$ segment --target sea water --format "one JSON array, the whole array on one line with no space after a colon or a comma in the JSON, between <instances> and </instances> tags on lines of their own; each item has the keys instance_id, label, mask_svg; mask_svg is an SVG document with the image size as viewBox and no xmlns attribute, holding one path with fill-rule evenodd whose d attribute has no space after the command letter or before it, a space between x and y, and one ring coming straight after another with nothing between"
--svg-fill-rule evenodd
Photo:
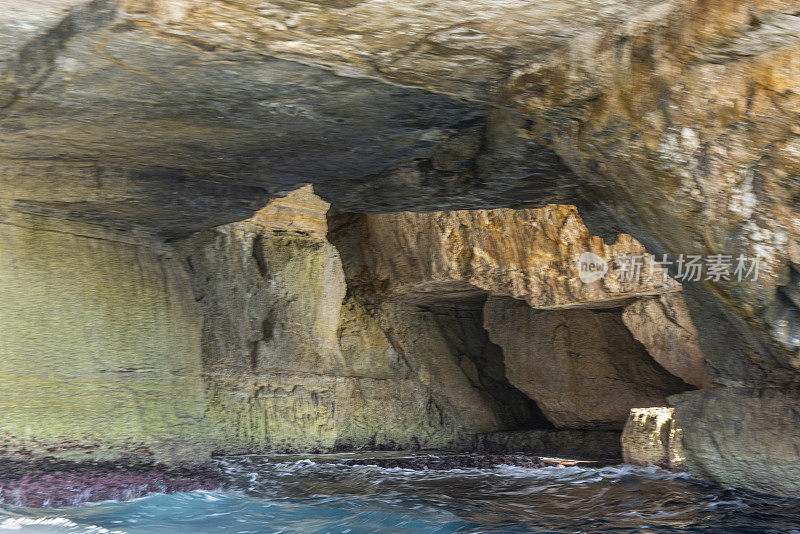
<instances>
[{"instance_id":1,"label":"sea water","mask_svg":"<svg viewBox=\"0 0 800 534\"><path fill-rule=\"evenodd\" d=\"M105 534L244 533L313 533L350 534L373 533L597 533L800 533L800 500L761 495L742 490L718 487L654 468L624 466L591 467L579 466L531 469L503 465L488 469L418 470L332 463L337 456L298 460L292 457L246 457L218 459L224 481L219 490L152 495L129 502L100 502L65 508L42 510L0 506L0 532Z\"/></svg>"}]
</instances>

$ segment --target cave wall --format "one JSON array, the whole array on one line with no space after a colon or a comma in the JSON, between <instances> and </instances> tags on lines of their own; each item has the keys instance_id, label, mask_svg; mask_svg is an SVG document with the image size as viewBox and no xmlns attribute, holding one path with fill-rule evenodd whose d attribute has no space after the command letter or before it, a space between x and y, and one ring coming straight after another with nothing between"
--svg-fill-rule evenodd
<instances>
[{"instance_id":1,"label":"cave wall","mask_svg":"<svg viewBox=\"0 0 800 534\"><path fill-rule=\"evenodd\" d=\"M523 344L543 349L524 354L505 336L513 322L497 315L496 297L472 285L469 292L425 291L425 297L382 279L349 277L355 264L376 262L374 241L365 241L363 216L330 216L331 221L345 222L329 233L328 205L307 187L272 201L250 219L210 229L170 245L133 239L85 224L54 225L52 219L22 215L0 227L4 231L2 340L6 407L4 455L15 458L45 454L80 459L134 458L170 463L199 462L212 453L307 451L367 448L442 448L509 447L557 452L556 448L581 456L613 457L619 452L611 433L561 433L563 429L619 430L630 407L664 402L664 395L688 388L653 362L622 325L620 311L592 311L578 298L579 310L534 310L524 299L503 298L548 320L518 327ZM582 373L595 374L590 351L572 347L581 359L576 368L544 351L564 314L579 314L583 323L616 317L602 361L615 380L628 379L610 393L580 382ZM559 375L573 381L583 401L565 394L561 405L571 405L572 420L564 421L548 402L545 385ZM540 220L543 229L527 238L523 246L556 247L558 233L545 243L547 224L562 225L560 215L575 212L555 207L540 213L530 209L524 220ZM428 249L396 249L386 240L385 258L415 252L408 260L423 265ZM494 250L496 241L474 241L462 234L460 248L470 247L476 257L488 257L480 249ZM605 288L598 292L614 305L629 300L631 292L614 282L619 294ZM588 406L614 405L614 414L606 417L588 413ZM512 228L517 219L491 210L477 216L496 218ZM613 369L645 367L652 376L641 373L614 374ZM428 240L441 239L432 226L424 225ZM384 292L365 292L376 285L395 289ZM505 287L503 278L494 281L492 292ZM393 228L402 235L410 228L401 224ZM657 295L665 289L658 284L649 290ZM624 330L628 351L618 338ZM430 220L442 220L443 214L430 214ZM414 284L432 287L425 279Z\"/></svg>"},{"instance_id":2,"label":"cave wall","mask_svg":"<svg viewBox=\"0 0 800 534\"><path fill-rule=\"evenodd\" d=\"M710 389L677 396L670 399L675 407L675 426L681 430L683 454L692 473L703 479L722 481L733 486L743 486L767 493L798 496L797 482L800 468L797 458L800 442L798 430L800 407L800 395L796 390L771 387L759 388L727 388Z\"/></svg>"},{"instance_id":3,"label":"cave wall","mask_svg":"<svg viewBox=\"0 0 800 534\"><path fill-rule=\"evenodd\" d=\"M467 448L473 434L550 425L542 416L538 421L534 403L508 386L493 365L502 365L502 354L494 352L483 329L481 310L437 312L395 302L368 304L349 294L339 250L327 240L327 205L307 187L274 201L249 220L205 231L176 245L192 282L194 295L204 318L201 341L207 400L206 416L217 432L216 452L287 450L328 450L340 448Z\"/></svg>"},{"instance_id":4,"label":"cave wall","mask_svg":"<svg viewBox=\"0 0 800 534\"><path fill-rule=\"evenodd\" d=\"M507 378L512 384L537 402L550 421L560 428L621 430L632 407L665 406L667 396L686 391L688 386L657 363L624 325L619 310L596 310L576 309L553 311L535 310L520 301L493 297L488 300L485 307L484 324L492 340L504 349Z\"/></svg>"},{"instance_id":5,"label":"cave wall","mask_svg":"<svg viewBox=\"0 0 800 534\"><path fill-rule=\"evenodd\" d=\"M375 215L328 213L328 206L307 186L271 203L249 220L206 231L177 244L204 318L202 345L208 403L206 414L218 433L217 452L300 450L371 447L473 447L474 436L539 429L621 430L630 408L666 404L666 396L691 387L662 368L622 324L621 306L643 296L671 295L678 303L680 286L659 271L641 273L635 280L625 280L616 272L584 289L573 284L579 247L565 237L576 237L610 259L644 250L628 235L611 247L589 234L573 207L554 206L540 210L493 210ZM574 326L574 342L550 347L565 320ZM517 310L513 320L502 313Z\"/></svg>"},{"instance_id":6,"label":"cave wall","mask_svg":"<svg viewBox=\"0 0 800 534\"><path fill-rule=\"evenodd\" d=\"M134 458L165 463L198 462L209 456L209 426L205 424L200 335L202 319L192 297L188 278L171 253L135 239L121 240L119 236L95 227L66 226L58 221L32 216L0 224L0 411L0 456L32 459L52 455L77 460Z\"/></svg>"},{"instance_id":7,"label":"cave wall","mask_svg":"<svg viewBox=\"0 0 800 534\"><path fill-rule=\"evenodd\" d=\"M455 445L459 426L440 411L428 387L414 377L400 354L392 347L375 318L353 301L344 301L346 289L338 253L324 238L295 235L262 233L244 224L236 224L204 232L181 245L196 284L196 297L204 310L203 357L208 399L206 415L220 434L217 451L231 452L277 450L329 450L333 448L439 446Z\"/></svg>"},{"instance_id":8,"label":"cave wall","mask_svg":"<svg viewBox=\"0 0 800 534\"><path fill-rule=\"evenodd\" d=\"M676 360L662 365L691 382L733 388L723 395L776 395L749 403L753 411L790 398L799 381L798 218L798 21L796 0L700 0L605 2L542 2L525 7L449 0L436 4L412 0L388 12L381 2L231 2L219 0L46 0L5 5L0 17L0 214L5 222L47 215L50 224L75 235L113 233L112 241L141 237L147 245L122 265L146 263L176 242L208 228L246 218L268 200L310 182L341 211L369 213L542 206L549 202L579 205L593 233L614 237L622 229L655 253L763 256L764 268L758 281L685 282L683 292L705 361L703 367ZM531 300L545 279L509 254L473 256L469 248L451 249L436 231L428 245L447 257L447 264L414 265L407 283L395 275L380 277L401 301L412 285L429 294L492 292ZM705 452L690 446L687 464L694 474L725 483L746 483L746 459L718 441ZM742 411L731 411L718 421L683 416L687 440L731 436L740 428L772 436ZM62 277L44 265L38 271L4 269L7 276L35 286L31 294ZM35 318L44 306L26 306L17 290L4 288L5 315L19 323L18 309ZM466 225L455 243L472 243L485 221L462 213L439 216ZM626 321L644 346L674 341L631 320ZM2 259L8 265L38 238L36 232ZM372 256L372 272L393 273L393 264ZM262 340L257 324L238 338L245 344ZM4 343L18 347L23 325L4 335ZM697 352L679 342L675 349L696 362ZM676 399L676 418L695 404ZM669 362L672 355L650 351L656 361ZM59 323L68 340L77 327ZM393 236L377 223L367 230ZM81 239L62 255L85 248ZM343 257L345 273L356 259ZM195 348L163 352L189 355ZM395 217L413 225L413 214ZM102 263L87 251L88 265ZM438 221L419 221L435 231ZM515 242L528 231L507 235ZM677 324L676 341L687 332ZM25 339L47 339L46 331ZM711 411L721 404L700 403ZM193 323L178 317L172 324Z\"/></svg>"},{"instance_id":9,"label":"cave wall","mask_svg":"<svg viewBox=\"0 0 800 534\"><path fill-rule=\"evenodd\" d=\"M654 254L670 253L671 257L719 254L762 259L758 277L697 281L684 284L714 382L730 386L782 385L798 381L795 340L796 306L790 299L780 299L780 287L788 283L797 254L797 214L798 94L795 89L800 73L797 4L793 1L731 1L663 3L620 26L586 34L544 62L513 73L503 98L535 117L533 129L553 135L553 145L571 169L587 179L586 202L605 206L605 216L639 238Z\"/></svg>"}]
</instances>

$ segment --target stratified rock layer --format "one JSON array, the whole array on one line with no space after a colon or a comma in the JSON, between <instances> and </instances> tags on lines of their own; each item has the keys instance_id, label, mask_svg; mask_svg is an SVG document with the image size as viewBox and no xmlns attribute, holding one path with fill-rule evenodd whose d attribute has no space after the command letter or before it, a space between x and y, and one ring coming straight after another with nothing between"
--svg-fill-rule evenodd
<instances>
[{"instance_id":1,"label":"stratified rock layer","mask_svg":"<svg viewBox=\"0 0 800 534\"><path fill-rule=\"evenodd\" d=\"M371 282L368 291L379 296L420 302L464 298L483 293L525 300L532 307L546 309L584 307L606 307L618 305L633 297L679 291L681 286L668 277L657 264L652 265L645 259L646 251L636 240L623 233L612 246L591 234L573 206L552 205L542 209L506 209L365 215L362 222L363 266L358 276ZM591 253L607 264L608 274L590 283L584 283L579 276L580 260L583 253ZM624 266L635 262L640 266L625 272Z\"/></svg>"}]
</instances>

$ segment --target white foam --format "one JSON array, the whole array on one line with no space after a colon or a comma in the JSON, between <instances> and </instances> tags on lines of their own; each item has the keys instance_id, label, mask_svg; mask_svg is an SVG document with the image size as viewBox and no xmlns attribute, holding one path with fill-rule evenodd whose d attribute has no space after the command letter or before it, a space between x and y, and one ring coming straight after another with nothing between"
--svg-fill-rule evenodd
<instances>
[{"instance_id":1,"label":"white foam","mask_svg":"<svg viewBox=\"0 0 800 534\"><path fill-rule=\"evenodd\" d=\"M38 518L14 517L4 519L0 524L0 530L22 530L38 534L62 533L67 532L77 534L125 534L123 531L111 530L102 527L91 525L81 525L63 517L46 517Z\"/></svg>"}]
</instances>

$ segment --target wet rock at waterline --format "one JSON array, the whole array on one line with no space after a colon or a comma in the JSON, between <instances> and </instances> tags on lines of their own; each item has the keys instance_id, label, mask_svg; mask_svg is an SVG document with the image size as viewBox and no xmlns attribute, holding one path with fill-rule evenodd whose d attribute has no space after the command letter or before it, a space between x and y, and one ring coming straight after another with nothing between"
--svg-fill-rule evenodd
<instances>
[{"instance_id":1,"label":"wet rock at waterline","mask_svg":"<svg viewBox=\"0 0 800 534\"><path fill-rule=\"evenodd\" d=\"M546 429L537 430L496 432L476 435L473 440L472 449L483 452L502 453L509 453L513 452L575 459L598 460L610 462L615 462L622 458L620 443L620 433L613 431L589 430L558 430Z\"/></svg>"},{"instance_id":2,"label":"wet rock at waterline","mask_svg":"<svg viewBox=\"0 0 800 534\"><path fill-rule=\"evenodd\" d=\"M155 493L187 492L201 489L210 490L219 488L222 483L220 470L210 462L189 468L148 463L127 459L112 461L66 461L48 457L34 460L20 461L4 459L0 469L0 505L20 507L51 508L77 506L90 502L133 500Z\"/></svg>"}]
</instances>

